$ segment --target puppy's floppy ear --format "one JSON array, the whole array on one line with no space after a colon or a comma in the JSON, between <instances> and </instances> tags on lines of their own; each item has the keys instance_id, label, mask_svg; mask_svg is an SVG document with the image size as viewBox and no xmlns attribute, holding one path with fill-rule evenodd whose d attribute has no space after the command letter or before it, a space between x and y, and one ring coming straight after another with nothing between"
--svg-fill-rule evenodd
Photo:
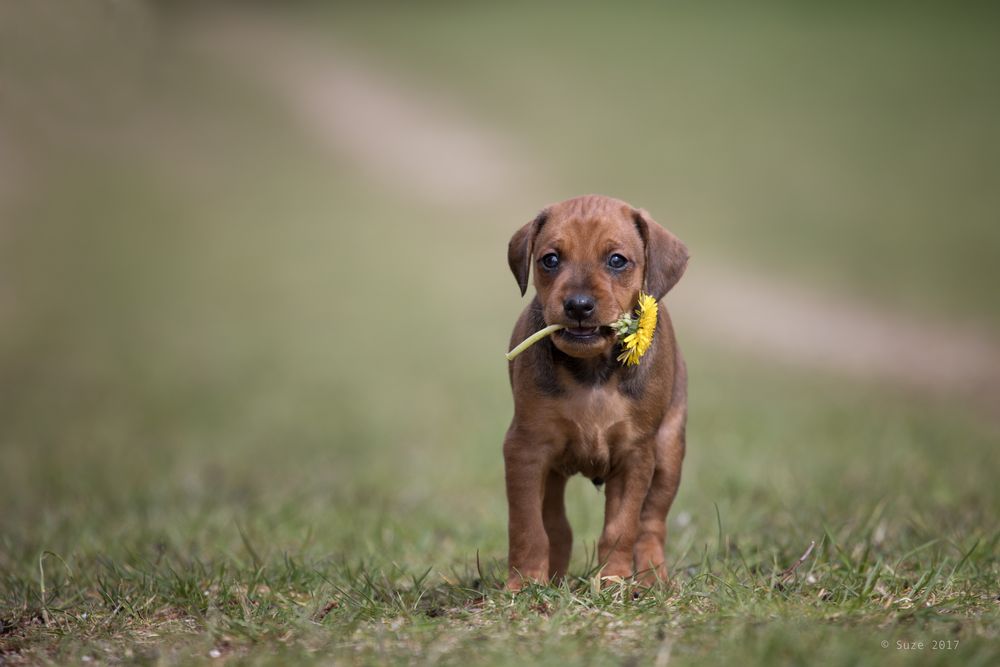
<instances>
[{"instance_id":1,"label":"puppy's floppy ear","mask_svg":"<svg viewBox=\"0 0 1000 667\"><path fill-rule=\"evenodd\" d=\"M548 210L543 210L536 218L516 231L509 242L508 251L508 263L521 291L523 297L527 290L534 241L536 236L548 217Z\"/></svg>"},{"instance_id":2,"label":"puppy's floppy ear","mask_svg":"<svg viewBox=\"0 0 1000 667\"><path fill-rule=\"evenodd\" d=\"M682 276L688 263L689 254L685 244L651 218L647 212L641 209L633 211L633 219L645 245L645 262L644 291L659 300L663 298Z\"/></svg>"}]
</instances>

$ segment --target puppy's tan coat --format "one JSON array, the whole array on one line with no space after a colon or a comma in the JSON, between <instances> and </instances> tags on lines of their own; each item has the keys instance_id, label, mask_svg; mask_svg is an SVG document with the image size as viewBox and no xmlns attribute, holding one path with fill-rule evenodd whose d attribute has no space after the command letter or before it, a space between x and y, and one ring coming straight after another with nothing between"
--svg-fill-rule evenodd
<instances>
[{"instance_id":1,"label":"puppy's tan coat","mask_svg":"<svg viewBox=\"0 0 1000 667\"><path fill-rule=\"evenodd\" d=\"M660 300L682 276L689 258L685 245L642 211L616 199L591 194L549 206L511 237L507 259L523 295L531 272L537 294L518 319L511 338L512 346L546 325L559 323L568 327L530 348L509 365L515 413L503 445L509 516L509 588L518 590L527 579L542 582L566 575L573 535L565 513L564 490L568 477L581 472L598 484L606 482L605 521L597 549L603 577L638 575L646 584L665 579L664 551L665 519L678 488L685 447L686 401L686 369L676 343L669 315L661 304L653 344L637 366L624 367L615 359L620 349L608 325L636 306L640 289Z\"/></svg>"}]
</instances>

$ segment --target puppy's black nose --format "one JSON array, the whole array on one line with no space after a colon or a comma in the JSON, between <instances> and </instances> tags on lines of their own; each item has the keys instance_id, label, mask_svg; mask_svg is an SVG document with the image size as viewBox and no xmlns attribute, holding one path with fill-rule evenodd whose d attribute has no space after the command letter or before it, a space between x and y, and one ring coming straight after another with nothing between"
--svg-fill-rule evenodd
<instances>
[{"instance_id":1,"label":"puppy's black nose","mask_svg":"<svg viewBox=\"0 0 1000 667\"><path fill-rule=\"evenodd\" d=\"M585 295L575 295L566 299L564 303L564 308L568 317L582 322L582 321L590 316L595 310L595 302L593 298Z\"/></svg>"}]
</instances>

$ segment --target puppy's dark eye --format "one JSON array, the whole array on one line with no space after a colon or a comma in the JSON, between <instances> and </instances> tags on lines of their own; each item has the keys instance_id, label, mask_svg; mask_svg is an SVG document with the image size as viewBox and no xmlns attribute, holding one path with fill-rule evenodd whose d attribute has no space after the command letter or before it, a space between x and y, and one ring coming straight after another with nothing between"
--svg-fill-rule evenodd
<instances>
[{"instance_id":1,"label":"puppy's dark eye","mask_svg":"<svg viewBox=\"0 0 1000 667\"><path fill-rule=\"evenodd\" d=\"M559 263L559 258L557 254L553 253L548 253L542 257L540 261L543 267L549 270L552 270L558 267Z\"/></svg>"},{"instance_id":2,"label":"puppy's dark eye","mask_svg":"<svg viewBox=\"0 0 1000 667\"><path fill-rule=\"evenodd\" d=\"M628 261L623 255L615 253L611 255L608 259L608 266L613 269L619 270L624 268L628 265Z\"/></svg>"}]
</instances>

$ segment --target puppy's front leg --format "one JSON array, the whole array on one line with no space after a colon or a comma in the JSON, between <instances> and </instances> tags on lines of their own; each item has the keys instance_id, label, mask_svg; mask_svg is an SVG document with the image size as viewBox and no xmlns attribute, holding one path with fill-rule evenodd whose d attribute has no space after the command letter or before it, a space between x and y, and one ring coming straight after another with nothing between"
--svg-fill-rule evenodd
<instances>
[{"instance_id":1,"label":"puppy's front leg","mask_svg":"<svg viewBox=\"0 0 1000 667\"><path fill-rule=\"evenodd\" d=\"M603 566L602 577L616 576L626 578L632 575L634 545L638 535L640 512L652 479L654 468L653 452L644 448L634 450L627 460L623 462L621 470L607 481L606 491L604 528L598 544L598 560Z\"/></svg>"},{"instance_id":2,"label":"puppy's front leg","mask_svg":"<svg viewBox=\"0 0 1000 667\"><path fill-rule=\"evenodd\" d=\"M508 433L504 443L505 473L509 515L509 552L507 589L519 590L526 579L545 583L549 569L549 542L543 522L542 503L548 464L539 447L515 433Z\"/></svg>"}]
</instances>

